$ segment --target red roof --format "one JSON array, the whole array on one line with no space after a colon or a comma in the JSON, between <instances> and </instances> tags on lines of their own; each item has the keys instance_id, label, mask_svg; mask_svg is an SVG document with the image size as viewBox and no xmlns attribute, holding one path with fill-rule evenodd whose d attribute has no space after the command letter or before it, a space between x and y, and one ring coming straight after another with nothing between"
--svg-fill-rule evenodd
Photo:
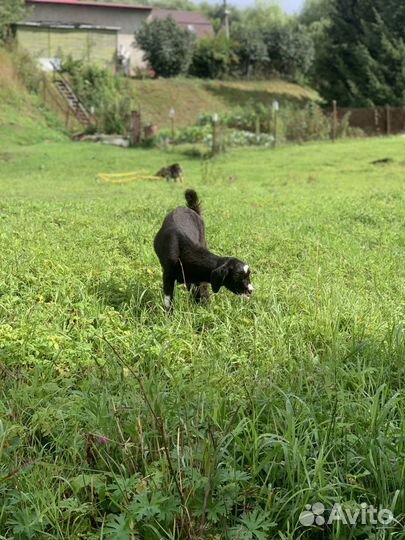
<instances>
[{"instance_id":1,"label":"red roof","mask_svg":"<svg viewBox=\"0 0 405 540\"><path fill-rule=\"evenodd\" d=\"M184 27L193 32L200 38L210 36L214 34L212 25L205 15L200 12L177 10L157 8L153 7L151 15L152 19L157 19L161 20L171 16L180 26Z\"/></svg>"},{"instance_id":2,"label":"red roof","mask_svg":"<svg viewBox=\"0 0 405 540\"><path fill-rule=\"evenodd\" d=\"M26 0L27 4L40 4L57 5L80 6L100 7L109 8L129 9L146 10L150 11L151 7L143 5L127 4L119 4L115 3L99 2L84 0L85 1L77 0Z\"/></svg>"}]
</instances>

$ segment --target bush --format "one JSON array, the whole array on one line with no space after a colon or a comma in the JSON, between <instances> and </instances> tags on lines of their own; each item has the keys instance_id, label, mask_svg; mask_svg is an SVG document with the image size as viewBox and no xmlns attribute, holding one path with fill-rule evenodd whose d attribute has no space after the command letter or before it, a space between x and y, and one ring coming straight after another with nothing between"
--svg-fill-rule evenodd
<instances>
[{"instance_id":1,"label":"bush","mask_svg":"<svg viewBox=\"0 0 405 540\"><path fill-rule=\"evenodd\" d=\"M182 28L175 22L173 18L169 17L167 19L161 20L153 20L150 22L145 22L135 34L135 39L140 48L144 51L144 58L155 72L157 76L170 77L186 73L191 63L194 48L195 36L187 30Z\"/></svg>"},{"instance_id":2,"label":"bush","mask_svg":"<svg viewBox=\"0 0 405 540\"><path fill-rule=\"evenodd\" d=\"M265 31L263 35L263 40L267 47L268 57L269 58L271 71L296 80L306 76L309 71L314 61L315 53L312 39L308 31L303 27L290 24L288 25L280 25Z\"/></svg>"},{"instance_id":3,"label":"bush","mask_svg":"<svg viewBox=\"0 0 405 540\"><path fill-rule=\"evenodd\" d=\"M128 130L130 109L130 104L132 95L129 83L126 78L117 77L105 69L92 65L87 65L80 61L74 60L70 56L62 64L62 70L68 77L72 85L74 91L89 109L94 108L96 118L98 119L100 129L106 133L124 133Z\"/></svg>"},{"instance_id":4,"label":"bush","mask_svg":"<svg viewBox=\"0 0 405 540\"><path fill-rule=\"evenodd\" d=\"M153 79L157 76L154 70L150 68L146 67L136 67L135 70L135 78L140 80Z\"/></svg>"},{"instance_id":5,"label":"bush","mask_svg":"<svg viewBox=\"0 0 405 540\"><path fill-rule=\"evenodd\" d=\"M262 133L258 134L253 133L249 131L235 130L231 130L226 133L225 138L225 145L230 147L255 146L259 146L269 148L274 145L274 136L269 134Z\"/></svg>"},{"instance_id":6,"label":"bush","mask_svg":"<svg viewBox=\"0 0 405 540\"><path fill-rule=\"evenodd\" d=\"M278 139L281 140L303 142L313 140L323 140L329 138L331 130L330 119L326 116L318 105L311 103L303 107L288 105L281 107L278 120ZM228 128L258 134L266 134L274 135L274 114L271 108L266 107L262 104L251 104L247 106L236 110L230 114L226 114L221 117L221 122ZM211 119L210 115L202 115L198 121L198 125L205 125L210 123ZM342 129L340 132L343 137L347 131Z\"/></svg>"},{"instance_id":7,"label":"bush","mask_svg":"<svg viewBox=\"0 0 405 540\"><path fill-rule=\"evenodd\" d=\"M198 42L194 51L192 62L190 68L190 74L196 77L203 78L220 79L230 74L233 69L238 65L238 57L234 50L235 45L233 41L222 35L211 38L210 37L202 39Z\"/></svg>"},{"instance_id":8,"label":"bush","mask_svg":"<svg viewBox=\"0 0 405 540\"><path fill-rule=\"evenodd\" d=\"M161 130L161 131L158 137L158 142L161 146L165 141L171 140L170 141L175 144L191 143L191 144L204 142L207 136L212 133L212 128L209 124L202 126L198 126L187 127L180 130L176 130L173 138L170 130Z\"/></svg>"},{"instance_id":9,"label":"bush","mask_svg":"<svg viewBox=\"0 0 405 540\"><path fill-rule=\"evenodd\" d=\"M325 140L330 137L331 129L330 119L326 116L320 107L314 104L309 104L303 108L293 107L286 107L281 109L280 114L279 131L280 137L288 141L293 141L302 142L314 140Z\"/></svg>"},{"instance_id":10,"label":"bush","mask_svg":"<svg viewBox=\"0 0 405 540\"><path fill-rule=\"evenodd\" d=\"M13 47L11 53L12 60L19 78L30 93L38 94L41 88L42 78L42 73L29 53L21 49Z\"/></svg>"},{"instance_id":11,"label":"bush","mask_svg":"<svg viewBox=\"0 0 405 540\"><path fill-rule=\"evenodd\" d=\"M221 123L227 127L230 128L247 131L256 132L258 127L260 132L269 132L269 120L271 116L271 110L263 104L251 101L249 104L244 107L235 108L232 113L226 113L221 116ZM198 123L200 125L204 125L207 123L211 123L211 115L207 114L199 116Z\"/></svg>"},{"instance_id":12,"label":"bush","mask_svg":"<svg viewBox=\"0 0 405 540\"><path fill-rule=\"evenodd\" d=\"M235 51L239 60L239 64L238 68L239 76L248 78L265 76L269 70L269 60L267 47L263 40L262 32L256 28L251 28L243 24L237 26L236 30L233 35L235 42Z\"/></svg>"},{"instance_id":13,"label":"bush","mask_svg":"<svg viewBox=\"0 0 405 540\"><path fill-rule=\"evenodd\" d=\"M257 134L246 131L234 129L228 129L223 125L218 127L218 144L223 148L229 146L233 147L240 146L260 146L271 147L274 141L274 136L265 133ZM157 141L160 146L164 146L166 141L170 140L175 144L204 144L211 147L213 142L213 131L211 123L206 123L203 125L199 125L182 129L176 132L174 139L171 138L169 130L162 130Z\"/></svg>"},{"instance_id":14,"label":"bush","mask_svg":"<svg viewBox=\"0 0 405 540\"><path fill-rule=\"evenodd\" d=\"M14 24L20 21L24 18L25 14L25 0L2 0L0 4L0 42L6 42L12 37L12 33L11 29Z\"/></svg>"},{"instance_id":15,"label":"bush","mask_svg":"<svg viewBox=\"0 0 405 540\"><path fill-rule=\"evenodd\" d=\"M270 147L274 144L275 128L273 110L263 105L255 103L230 113L221 115L217 128L218 138L218 143L221 147L234 146L257 146ZM277 134L278 142L304 142L329 139L331 135L331 120L318 105L311 103L303 107L289 105L284 106L280 109L277 127ZM169 141L175 144L196 144L201 143L212 147L212 115L208 113L200 116L195 126L177 130L173 139L169 130L162 130L157 140L160 146ZM351 137L358 137L364 135L362 131L349 127L349 113L337 124L337 134L338 138Z\"/></svg>"}]
</instances>

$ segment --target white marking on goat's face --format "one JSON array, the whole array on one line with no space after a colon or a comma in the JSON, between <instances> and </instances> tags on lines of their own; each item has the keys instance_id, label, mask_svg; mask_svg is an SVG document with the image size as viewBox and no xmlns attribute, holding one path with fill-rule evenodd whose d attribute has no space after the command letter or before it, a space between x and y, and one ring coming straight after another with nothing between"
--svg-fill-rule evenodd
<instances>
[{"instance_id":1,"label":"white marking on goat's face","mask_svg":"<svg viewBox=\"0 0 405 540\"><path fill-rule=\"evenodd\" d=\"M254 290L254 286L253 288L252 284L249 283L247 287L248 290L251 294Z\"/></svg>"},{"instance_id":2,"label":"white marking on goat's face","mask_svg":"<svg viewBox=\"0 0 405 540\"><path fill-rule=\"evenodd\" d=\"M249 270L249 266L246 264L243 269L245 274L248 274Z\"/></svg>"},{"instance_id":3,"label":"white marking on goat's face","mask_svg":"<svg viewBox=\"0 0 405 540\"><path fill-rule=\"evenodd\" d=\"M164 300L164 304L165 308L170 308L171 304L171 297L167 295L165 295Z\"/></svg>"}]
</instances>

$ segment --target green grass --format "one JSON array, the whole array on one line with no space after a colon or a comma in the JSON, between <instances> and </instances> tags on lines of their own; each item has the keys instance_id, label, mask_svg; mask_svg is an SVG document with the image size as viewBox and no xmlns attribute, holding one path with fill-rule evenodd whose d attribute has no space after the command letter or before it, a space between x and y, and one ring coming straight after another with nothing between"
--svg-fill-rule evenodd
<instances>
[{"instance_id":1,"label":"green grass","mask_svg":"<svg viewBox=\"0 0 405 540\"><path fill-rule=\"evenodd\" d=\"M262 81L206 81L195 79L164 79L136 81L132 82L135 94L135 102L140 108L145 119L156 124L162 128L171 126L168 115L170 110L174 106L176 113L175 123L176 127L183 127L193 125L200 115L207 113L220 113L231 112L236 107L241 107L253 102L259 102L269 107L276 98L282 103L304 103L310 101L319 101L319 96L315 91L295 84L280 80Z\"/></svg>"},{"instance_id":2,"label":"green grass","mask_svg":"<svg viewBox=\"0 0 405 540\"><path fill-rule=\"evenodd\" d=\"M28 93L18 78L17 71L10 54L0 47L0 165L7 157L7 150L10 145L26 145L48 141L62 141L68 139L61 129L61 124L54 115L43 107L41 99Z\"/></svg>"},{"instance_id":3,"label":"green grass","mask_svg":"<svg viewBox=\"0 0 405 540\"><path fill-rule=\"evenodd\" d=\"M0 172L0 538L21 539L187 539L404 538L405 367L404 324L405 308L404 139L392 138L305 145L268 150L242 149L205 162L152 150L124 150L97 145L53 141L27 146L3 144ZM152 248L152 239L167 211L183 203L183 189L195 186L203 202L209 245L214 252L239 256L251 266L256 295L249 303L222 289L208 307L192 305L185 291L178 287L174 314L169 318L162 308L161 272ZM305 505L320 501L329 509L336 501L353 510L363 502L392 510L398 522L383 530L370 525L305 527L298 522ZM145 180L124 185L100 185L94 180L97 172L154 171L177 159L185 169L185 186ZM384 166L373 166L370 161L387 157L394 161Z\"/></svg>"}]
</instances>

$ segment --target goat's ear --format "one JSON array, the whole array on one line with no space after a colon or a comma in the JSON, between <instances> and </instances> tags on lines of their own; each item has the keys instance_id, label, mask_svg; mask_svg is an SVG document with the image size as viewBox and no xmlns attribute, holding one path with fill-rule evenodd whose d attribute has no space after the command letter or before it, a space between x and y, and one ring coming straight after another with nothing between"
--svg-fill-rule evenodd
<instances>
[{"instance_id":1,"label":"goat's ear","mask_svg":"<svg viewBox=\"0 0 405 540\"><path fill-rule=\"evenodd\" d=\"M212 271L211 276L211 285L214 293L217 293L220 289L221 287L224 283L224 281L228 274L229 270L229 265L226 263Z\"/></svg>"}]
</instances>

